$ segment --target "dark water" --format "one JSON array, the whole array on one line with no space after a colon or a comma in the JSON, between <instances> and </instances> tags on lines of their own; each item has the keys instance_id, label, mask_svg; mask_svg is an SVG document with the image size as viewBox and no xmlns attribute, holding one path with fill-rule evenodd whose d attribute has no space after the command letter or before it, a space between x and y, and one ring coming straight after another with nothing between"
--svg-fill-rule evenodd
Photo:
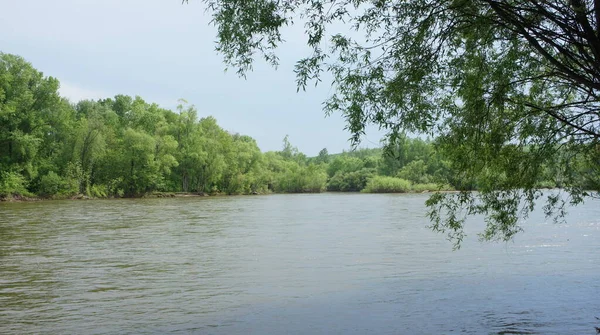
<instances>
[{"instance_id":1,"label":"dark water","mask_svg":"<svg viewBox=\"0 0 600 335\"><path fill-rule=\"evenodd\" d=\"M514 242L497 244L479 243L475 234L482 224L474 219L469 226L469 237L460 251L451 252L451 244L425 227L423 195L324 194L320 195L279 195L244 197L34 202L0 204L0 333L5 334L339 334L595 334L594 326L600 326L595 317L600 315L600 201L592 201L571 210L568 225L547 224L542 215L533 215Z\"/></svg>"}]
</instances>

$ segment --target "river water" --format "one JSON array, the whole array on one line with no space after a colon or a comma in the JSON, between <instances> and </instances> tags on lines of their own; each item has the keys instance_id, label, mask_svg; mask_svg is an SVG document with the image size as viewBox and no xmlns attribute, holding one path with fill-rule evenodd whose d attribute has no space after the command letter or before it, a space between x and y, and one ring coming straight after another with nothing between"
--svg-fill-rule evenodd
<instances>
[{"instance_id":1,"label":"river water","mask_svg":"<svg viewBox=\"0 0 600 335\"><path fill-rule=\"evenodd\" d=\"M472 219L466 228L469 236L456 252L445 238L428 230L424 204L427 195L320 194L316 195L279 195L235 197L73 201L52 201L0 204L0 334L429 334L594 334L600 315L600 201L591 201L570 210L567 224L555 225L536 212L522 227L526 230L509 243L480 243L475 235L482 227L481 219Z\"/></svg>"}]
</instances>

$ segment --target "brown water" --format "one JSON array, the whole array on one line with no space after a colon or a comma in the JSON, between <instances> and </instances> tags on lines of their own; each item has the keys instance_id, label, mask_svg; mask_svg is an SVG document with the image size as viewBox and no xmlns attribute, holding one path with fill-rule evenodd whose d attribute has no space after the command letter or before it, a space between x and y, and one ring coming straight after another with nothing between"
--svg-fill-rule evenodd
<instances>
[{"instance_id":1,"label":"brown water","mask_svg":"<svg viewBox=\"0 0 600 335\"><path fill-rule=\"evenodd\" d=\"M469 236L460 251L452 252L450 243L426 228L424 195L321 194L204 198L75 201L54 201L0 204L0 334L162 334L166 333L203 334L595 334L594 326L600 326L594 316L600 316L600 201L592 201L571 210L567 225L547 224L541 214L533 215L513 243L479 243L474 233L481 228L480 220L472 220L468 227Z\"/></svg>"}]
</instances>

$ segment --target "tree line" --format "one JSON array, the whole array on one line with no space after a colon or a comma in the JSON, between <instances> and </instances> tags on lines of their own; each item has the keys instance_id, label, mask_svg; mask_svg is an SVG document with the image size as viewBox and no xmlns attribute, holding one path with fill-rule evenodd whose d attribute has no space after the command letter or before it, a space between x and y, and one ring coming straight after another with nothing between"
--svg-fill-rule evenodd
<instances>
[{"instance_id":1,"label":"tree line","mask_svg":"<svg viewBox=\"0 0 600 335\"><path fill-rule=\"evenodd\" d=\"M331 155L325 148L315 157L308 157L291 144L286 135L281 151L262 153L252 137L224 131L212 116L200 117L195 107L182 100L175 112L145 101L140 97L121 95L110 98L72 103L58 93L59 81L51 77L46 77L21 57L9 54L0 54L0 196L18 195L48 197L70 197L77 195L96 197L138 197L154 192L194 192L212 194L294 193L332 191L349 192L401 192L461 189L470 182L473 189L486 178L483 174L480 180L466 180L454 172L450 161L444 158L444 150L433 141L402 136L385 149L362 149ZM556 187L557 180L553 171L547 170L538 187Z\"/></svg>"}]
</instances>

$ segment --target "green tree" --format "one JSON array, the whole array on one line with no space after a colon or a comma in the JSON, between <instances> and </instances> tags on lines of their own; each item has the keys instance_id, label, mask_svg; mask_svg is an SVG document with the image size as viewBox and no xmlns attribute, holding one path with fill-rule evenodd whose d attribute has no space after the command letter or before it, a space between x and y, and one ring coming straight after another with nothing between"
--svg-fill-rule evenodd
<instances>
[{"instance_id":1,"label":"green tree","mask_svg":"<svg viewBox=\"0 0 600 335\"><path fill-rule=\"evenodd\" d=\"M337 173L347 173L356 171L361 170L364 166L364 161L359 158L346 155L341 155L334 158L332 162L327 166L327 172L329 177L333 177Z\"/></svg>"},{"instance_id":2,"label":"green tree","mask_svg":"<svg viewBox=\"0 0 600 335\"><path fill-rule=\"evenodd\" d=\"M123 135L123 146L121 166L120 169L122 172L124 190L126 196L133 196L145 193L154 189L156 181L159 178L158 173L158 166L155 162L154 150L156 145L155 139L150 135L141 131L128 128Z\"/></svg>"},{"instance_id":3,"label":"green tree","mask_svg":"<svg viewBox=\"0 0 600 335\"><path fill-rule=\"evenodd\" d=\"M329 163L329 154L327 149L326 148L322 148L324 149L320 150L318 155L316 158L316 162L319 163Z\"/></svg>"},{"instance_id":4,"label":"green tree","mask_svg":"<svg viewBox=\"0 0 600 335\"><path fill-rule=\"evenodd\" d=\"M389 143L385 148L382 154L381 162L379 165L379 173L386 176L395 176L403 166L405 166L409 161L408 155L409 145L409 139L404 135L397 138L393 143Z\"/></svg>"},{"instance_id":5,"label":"green tree","mask_svg":"<svg viewBox=\"0 0 600 335\"><path fill-rule=\"evenodd\" d=\"M104 115L107 112L105 107L93 101L82 101L77 104L76 109L80 118L74 127L73 155L70 161L79 164L82 170L82 176L79 187L79 193L86 193L90 185L93 172L97 163L101 158L105 151L106 143L103 135L105 130Z\"/></svg>"},{"instance_id":6,"label":"green tree","mask_svg":"<svg viewBox=\"0 0 600 335\"><path fill-rule=\"evenodd\" d=\"M206 164L207 154L204 150L203 141L201 134L201 129L198 124L197 111L194 106L185 106L185 100L180 100L181 104L177 108L178 112L178 116L174 130L176 140L178 144L176 155L179 165L175 171L182 191L187 192L191 190L198 190L198 182L194 180L198 179L202 168Z\"/></svg>"},{"instance_id":7,"label":"green tree","mask_svg":"<svg viewBox=\"0 0 600 335\"><path fill-rule=\"evenodd\" d=\"M227 168L227 160L228 154L232 149L232 137L218 125L214 117L210 116L201 119L199 123L203 140L202 141L202 149L206 154L208 159L200 166L201 169L197 181L200 191L207 192L222 190L223 186L223 180L225 172Z\"/></svg>"},{"instance_id":8,"label":"green tree","mask_svg":"<svg viewBox=\"0 0 600 335\"><path fill-rule=\"evenodd\" d=\"M430 178L427 172L427 166L423 160L414 160L402 168L398 174L398 177L403 179L408 180L414 183L430 183Z\"/></svg>"},{"instance_id":9,"label":"green tree","mask_svg":"<svg viewBox=\"0 0 600 335\"><path fill-rule=\"evenodd\" d=\"M289 193L316 193L324 191L326 187L327 176L321 166L313 164L303 165L293 161L285 161L283 171L275 176L274 186L273 187L276 192Z\"/></svg>"},{"instance_id":10,"label":"green tree","mask_svg":"<svg viewBox=\"0 0 600 335\"><path fill-rule=\"evenodd\" d=\"M21 57L8 54L0 53L0 170L22 174L26 180L31 180L38 175L39 152L42 147L51 137L53 133L50 118L53 114L53 110L62 108L60 98L58 94L59 82L54 78L44 76Z\"/></svg>"},{"instance_id":11,"label":"green tree","mask_svg":"<svg viewBox=\"0 0 600 335\"><path fill-rule=\"evenodd\" d=\"M600 132L600 18L600 4L584 0L538 1L460 0L368 1L325 1L205 0L217 27L218 47L227 64L235 67L242 76L252 68L253 57L258 54L271 64L278 65L275 49L283 40L281 28L301 21L305 27L310 54L298 60L295 70L299 90L311 82L320 82L323 71L329 71L333 79L334 92L325 103L326 113L342 112L356 144L369 123L388 130L387 139L392 146L407 131L437 137L436 144L462 183L460 195L436 194L428 202L433 229L445 233L458 244L464 236L463 227L466 214L483 214L488 225L480 237L487 239L509 239L520 230L518 218L531 212L542 193L535 188L543 176L543 170L551 166L559 175L572 203L579 203L589 193L582 188L580 179L599 180L593 171L570 169L570 160L598 163ZM326 30L335 24L345 24L358 33L328 35ZM548 214L562 205L560 196L550 195ZM474 183L480 192L469 192Z\"/></svg>"},{"instance_id":12,"label":"green tree","mask_svg":"<svg viewBox=\"0 0 600 335\"><path fill-rule=\"evenodd\" d=\"M289 135L286 135L283 140L283 147L281 152L279 153L286 159L290 159L294 157L299 154L299 152L297 148L293 146L289 140Z\"/></svg>"},{"instance_id":13,"label":"green tree","mask_svg":"<svg viewBox=\"0 0 600 335\"><path fill-rule=\"evenodd\" d=\"M235 133L232 137L231 147L227 154L226 161L227 162L223 180L223 191L229 194L247 194L266 190L266 184L261 172L262 166L262 155L257 145L255 140L248 136L243 136Z\"/></svg>"}]
</instances>

